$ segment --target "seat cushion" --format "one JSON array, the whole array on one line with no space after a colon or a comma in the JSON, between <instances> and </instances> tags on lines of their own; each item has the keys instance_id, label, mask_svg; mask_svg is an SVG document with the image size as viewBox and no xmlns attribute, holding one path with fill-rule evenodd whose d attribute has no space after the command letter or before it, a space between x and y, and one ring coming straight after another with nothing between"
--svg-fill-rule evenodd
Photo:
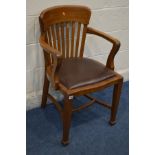
<instances>
[{"instance_id":1,"label":"seat cushion","mask_svg":"<svg viewBox=\"0 0 155 155\"><path fill-rule=\"evenodd\" d=\"M115 75L115 72L105 67L105 65L101 64L101 63L91 59L85 58L68 58L62 60L62 64L59 69L58 73L59 81L66 87L70 89L71 89L96 83L109 78Z\"/></svg>"}]
</instances>

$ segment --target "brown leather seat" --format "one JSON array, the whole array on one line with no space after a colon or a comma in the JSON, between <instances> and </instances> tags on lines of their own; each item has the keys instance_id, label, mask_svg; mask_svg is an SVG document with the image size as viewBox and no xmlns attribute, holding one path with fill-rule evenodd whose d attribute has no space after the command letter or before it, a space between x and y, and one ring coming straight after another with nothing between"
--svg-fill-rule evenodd
<instances>
[{"instance_id":1,"label":"brown leather seat","mask_svg":"<svg viewBox=\"0 0 155 155\"><path fill-rule=\"evenodd\" d=\"M111 77L115 75L115 72L105 67L106 66L94 60L87 58L68 58L62 60L62 64L58 72L59 79L61 83L63 83L64 86L70 89L71 89L83 86L90 84L96 83Z\"/></svg>"}]
</instances>

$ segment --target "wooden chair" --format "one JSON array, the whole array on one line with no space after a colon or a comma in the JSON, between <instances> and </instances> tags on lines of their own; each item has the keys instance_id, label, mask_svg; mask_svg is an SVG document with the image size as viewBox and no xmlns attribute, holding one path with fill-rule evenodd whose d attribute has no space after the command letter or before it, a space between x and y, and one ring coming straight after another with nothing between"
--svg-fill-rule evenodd
<instances>
[{"instance_id":1,"label":"wooden chair","mask_svg":"<svg viewBox=\"0 0 155 155\"><path fill-rule=\"evenodd\" d=\"M47 98L48 97L56 107L60 114L62 118L63 124L63 134L61 143L65 145L69 143L69 131L71 123L71 117L73 112L78 111L93 104L95 102L106 107L111 110L110 123L113 126L116 122L116 114L119 102L120 96L123 80L122 76L112 70L114 70L114 58L120 47L120 42L116 39L105 33L94 29L88 26L91 14L90 9L84 6L72 5L65 5L63 6L58 6L49 8L45 10L41 13L39 17L41 32L40 40L40 44L43 49L45 61L45 73L43 91L41 107L43 108L46 106ZM96 35L103 38L112 43L113 46L107 59L106 65L100 63L94 60L83 57L86 33ZM108 104L105 102L91 96L88 94L102 89L114 85L112 104ZM48 93L49 86L50 82L56 91L57 90L61 91L64 95L64 108L62 108L55 98ZM91 100L90 102L83 105L75 109L72 105L73 97L80 96L78 95L83 95Z\"/></svg>"}]
</instances>

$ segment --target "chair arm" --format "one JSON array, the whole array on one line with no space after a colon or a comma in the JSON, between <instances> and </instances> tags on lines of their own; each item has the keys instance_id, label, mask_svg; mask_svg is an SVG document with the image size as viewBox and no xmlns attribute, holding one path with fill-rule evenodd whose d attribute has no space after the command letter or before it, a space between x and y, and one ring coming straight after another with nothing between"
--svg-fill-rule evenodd
<instances>
[{"instance_id":1,"label":"chair arm","mask_svg":"<svg viewBox=\"0 0 155 155\"><path fill-rule=\"evenodd\" d=\"M54 47L48 46L50 45L45 42L45 38L44 35L41 35L39 41L41 46L45 51L46 52L49 54L52 54L53 56L53 54L57 56L57 57L61 57L62 56L60 51L57 51L59 50L52 48Z\"/></svg>"},{"instance_id":2,"label":"chair arm","mask_svg":"<svg viewBox=\"0 0 155 155\"><path fill-rule=\"evenodd\" d=\"M103 32L102 32L90 27L87 28L87 33L96 35L102 37L106 40L112 43L113 45L109 55L107 59L106 66L111 69L114 70L114 58L120 47L120 41L117 39L111 36L110 35Z\"/></svg>"},{"instance_id":3,"label":"chair arm","mask_svg":"<svg viewBox=\"0 0 155 155\"><path fill-rule=\"evenodd\" d=\"M43 51L52 56L53 60L51 65L51 61L49 64L50 65L45 66L45 69L47 74L49 78L52 82L54 88L56 89L55 75L56 71L60 66L61 64L61 60L62 56L61 52L54 48L48 45L45 40L45 36L43 35L41 35L39 40L40 44L43 49ZM45 61L47 61L46 59Z\"/></svg>"}]
</instances>

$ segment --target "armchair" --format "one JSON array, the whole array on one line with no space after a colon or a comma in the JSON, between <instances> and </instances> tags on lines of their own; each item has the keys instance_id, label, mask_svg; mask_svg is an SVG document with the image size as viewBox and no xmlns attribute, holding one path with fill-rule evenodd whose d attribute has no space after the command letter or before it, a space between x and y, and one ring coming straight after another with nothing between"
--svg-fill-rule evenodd
<instances>
[{"instance_id":1,"label":"armchair","mask_svg":"<svg viewBox=\"0 0 155 155\"><path fill-rule=\"evenodd\" d=\"M109 123L113 126L116 122L116 115L120 97L123 81L123 77L114 71L114 58L120 47L120 42L115 38L103 32L97 30L88 26L91 14L91 10L85 6L71 5L65 5L63 6L58 6L49 8L43 11L42 12L39 17L41 34L39 41L41 46L43 50L45 61L45 70L43 91L41 107L43 108L46 106L47 98L49 98L56 107L60 114L62 118L63 127L62 144L67 145L69 142L69 130L71 125L71 121L72 113L78 111L91 105L94 103L97 103L107 108L111 111L110 119ZM107 60L106 65L103 64L91 59L83 57L86 35L89 33L101 37L112 43L113 45ZM112 104L107 103L91 96L88 94L105 88L114 85ZM53 96L48 93L49 86L50 82L56 91L57 90L61 91L64 95L64 107L63 109ZM75 109L72 104L74 97L78 96L83 95L91 100L87 103Z\"/></svg>"}]
</instances>

